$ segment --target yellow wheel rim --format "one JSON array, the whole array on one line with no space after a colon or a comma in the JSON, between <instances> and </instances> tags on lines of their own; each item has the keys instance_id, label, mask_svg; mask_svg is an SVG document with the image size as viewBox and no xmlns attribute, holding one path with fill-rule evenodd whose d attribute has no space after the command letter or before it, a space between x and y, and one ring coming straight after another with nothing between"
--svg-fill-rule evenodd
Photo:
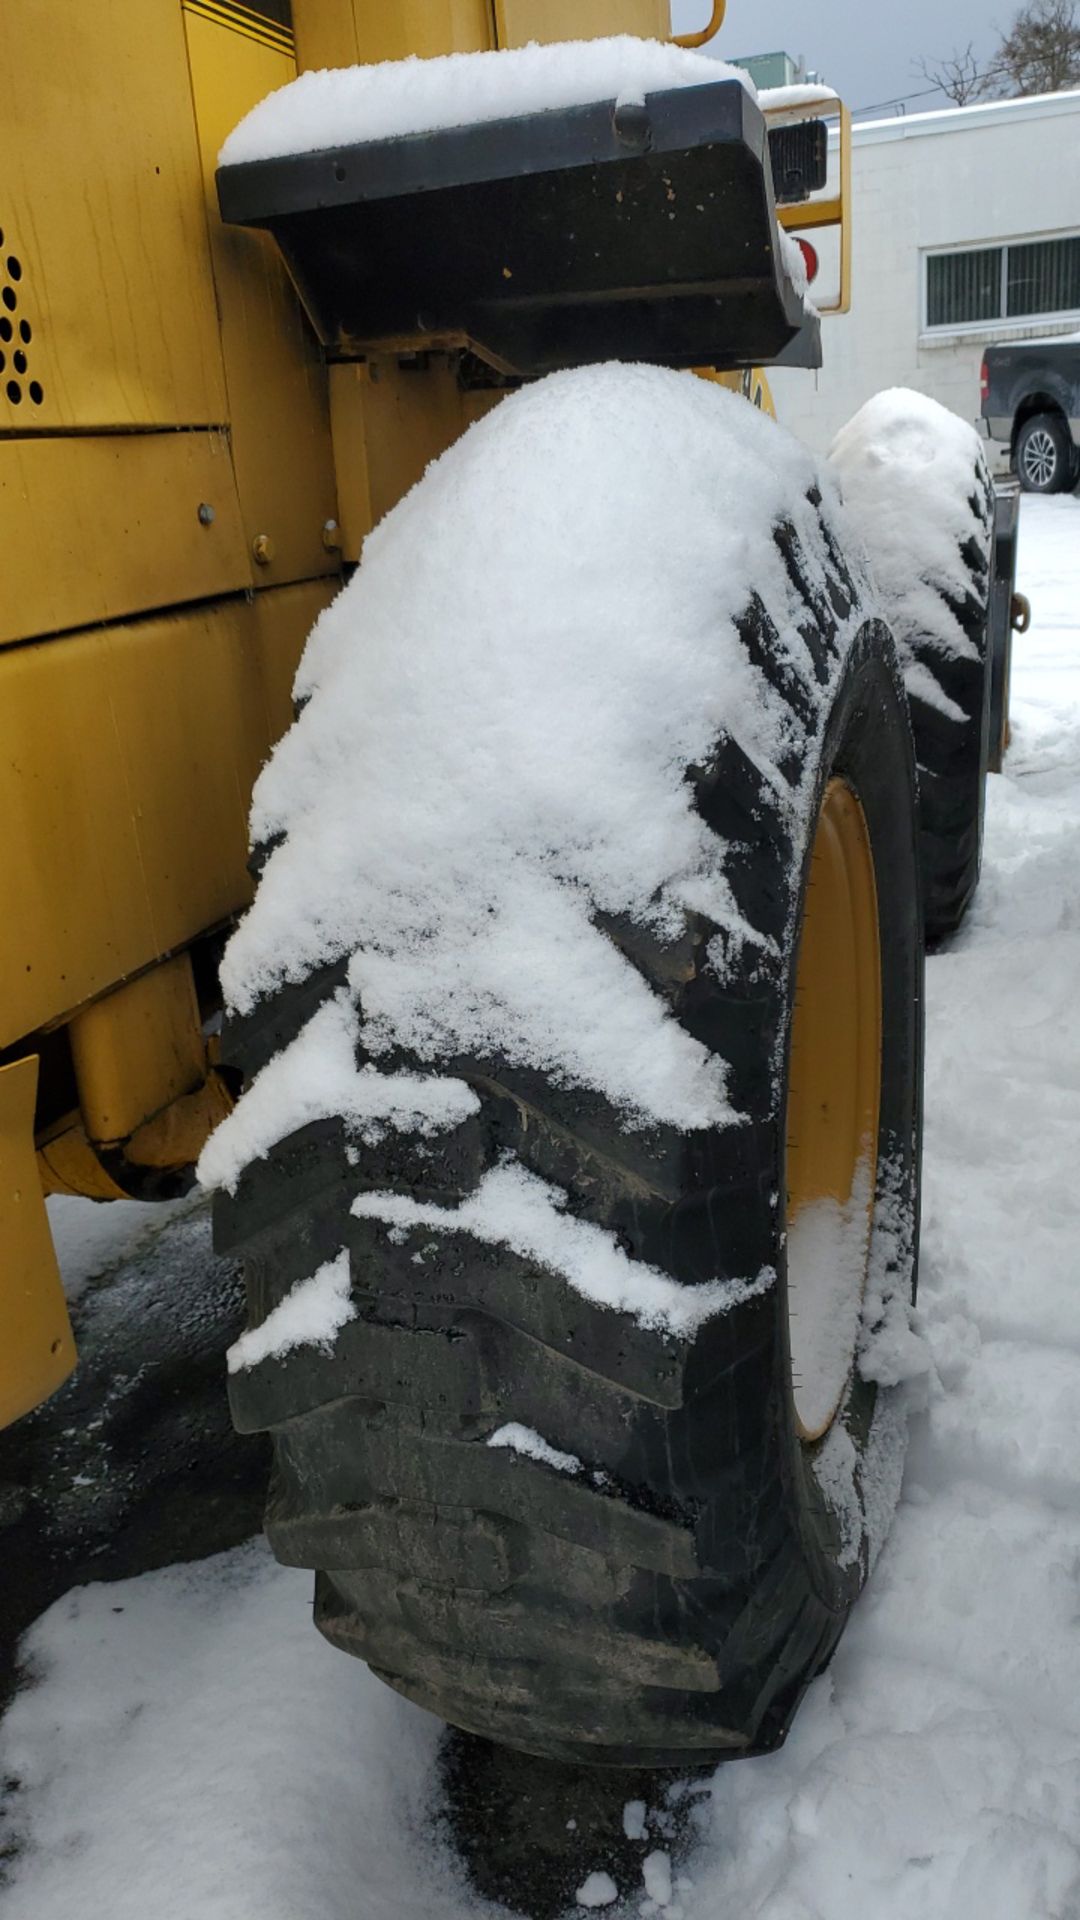
<instances>
[{"instance_id":1,"label":"yellow wheel rim","mask_svg":"<svg viewBox=\"0 0 1080 1920\"><path fill-rule=\"evenodd\" d=\"M790 1043L786 1116L788 1309L794 1409L799 1436L808 1442L821 1438L835 1419L853 1364L869 1254L878 1147L882 1031L880 941L876 886L870 839L861 802L844 780L835 777L827 785L816 828L798 950L795 1003Z\"/></svg>"}]
</instances>

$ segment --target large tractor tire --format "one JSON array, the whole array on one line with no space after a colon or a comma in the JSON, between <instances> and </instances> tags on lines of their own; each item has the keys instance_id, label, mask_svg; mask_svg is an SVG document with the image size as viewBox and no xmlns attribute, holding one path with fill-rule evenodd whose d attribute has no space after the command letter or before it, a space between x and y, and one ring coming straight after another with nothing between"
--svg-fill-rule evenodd
<instances>
[{"instance_id":1,"label":"large tractor tire","mask_svg":"<svg viewBox=\"0 0 1080 1920\"><path fill-rule=\"evenodd\" d=\"M246 1256L251 1322L229 1383L236 1424L274 1438L267 1530L279 1559L316 1570L315 1619L328 1639L447 1722L530 1754L614 1766L680 1766L773 1749L835 1645L885 1534L900 1478L918 1220L922 964L914 759L905 699L889 630L866 609L838 500L786 434L743 402L689 377L615 366L559 376L509 400L452 451L388 520L316 638L301 681L312 696L257 798L256 826L273 839L253 911L230 956L227 1055L250 1089L207 1152L218 1248ZM359 1043L361 1071L427 1072L436 1058L469 1093L467 1108L371 1128L291 1066L320 1020L367 1020L407 999L400 979L443 939L433 908L417 946L353 948L339 906L368 856L343 834L324 871L341 879L320 964L303 963L318 846L320 796L382 751L423 779L443 647L457 650L472 734L446 750L449 783L494 777L528 849L507 872L574 868L595 958L559 989L604 1022L608 992L643 994L676 1057L723 1074L724 1110L700 1125L643 1089L638 1108L568 1063L559 1032L538 1052L483 1040L502 896L454 962L471 1046L439 1041L433 988L422 1045ZM705 663L670 790L723 886L685 885L680 912L631 910L583 876L596 848L577 812L596 765L582 764L561 820L524 736L506 739L507 715L542 694L529 666L538 645L557 683L572 656L631 768L649 757L659 709ZM516 972L499 989L546 1006L553 946L523 920ZM355 818L382 886L408 893L357 793L325 826ZM652 1089L654 1058L626 1028L626 1070ZM655 857L627 798L631 862ZM546 584L542 606L512 585L519 565ZM378 606L395 605L383 660ZM420 614L433 605L446 624L429 633ZM583 713L565 686L566 728ZM448 524L459 554L437 555Z\"/></svg>"},{"instance_id":2,"label":"large tractor tire","mask_svg":"<svg viewBox=\"0 0 1080 1920\"><path fill-rule=\"evenodd\" d=\"M939 404L918 393L899 389L876 395L839 434L828 457L866 549L882 609L897 642L909 704L919 774L921 871L927 942L934 943L957 931L974 897L981 867L986 778L991 762L991 590L993 573L994 493L982 447L973 429Z\"/></svg>"}]
</instances>

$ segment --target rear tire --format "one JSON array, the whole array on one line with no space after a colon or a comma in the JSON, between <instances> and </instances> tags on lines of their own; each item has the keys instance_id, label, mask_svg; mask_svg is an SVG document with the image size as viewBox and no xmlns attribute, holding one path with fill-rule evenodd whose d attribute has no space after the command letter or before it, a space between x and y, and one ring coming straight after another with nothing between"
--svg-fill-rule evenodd
<instances>
[{"instance_id":1,"label":"rear tire","mask_svg":"<svg viewBox=\"0 0 1080 1920\"><path fill-rule=\"evenodd\" d=\"M860 585L841 554L837 512L812 493L812 551L789 524L747 531L772 569L781 555L791 618L830 697L820 710L756 597L737 625L745 650L790 706L797 733L787 776L810 796L804 813L790 810L730 736L720 735L710 765L688 771L700 813L737 855L728 869L739 912L772 946L742 947L716 968L717 926L695 915L674 942L614 920L607 932L689 1032L730 1062L737 1126L688 1133L660 1125L632 1132L608 1101L495 1058L452 1063L481 1097L480 1113L423 1147L392 1133L356 1158L340 1121L319 1121L285 1139L214 1203L216 1246L246 1255L251 1323L259 1325L295 1284L348 1247L355 1313L329 1352L305 1346L232 1375L229 1394L239 1429L271 1431L275 1454L266 1530L281 1561L316 1569L316 1622L332 1644L362 1657L388 1683L454 1725L525 1752L570 1762L663 1768L770 1750L782 1740L805 1688L831 1657L887 1527L901 1472L904 1424L891 1361L875 1360L875 1343L903 1320L915 1281L920 1140L922 954L914 763L906 703L888 629L859 612ZM792 1381L787 1258L788 1060L816 827L830 783L842 783L862 807L876 881L881 1002L880 1089L866 1289L854 1363L824 1433L801 1438ZM460 1232L352 1216L354 1197L395 1191L452 1210L506 1154L568 1195L571 1213L610 1234L626 1254L692 1287L720 1275L735 1281L731 1305L682 1338L594 1304L535 1261ZM340 965L279 992L227 1027L227 1060L250 1079L341 984ZM486 1441L512 1422L578 1462L570 1471Z\"/></svg>"},{"instance_id":2,"label":"rear tire","mask_svg":"<svg viewBox=\"0 0 1080 1920\"><path fill-rule=\"evenodd\" d=\"M986 779L990 759L991 593L994 493L985 458L975 432L925 395L896 390L871 399L839 435L829 456L863 540L901 658L919 774L920 861L927 944L934 944L958 930L975 895L981 867Z\"/></svg>"},{"instance_id":3,"label":"rear tire","mask_svg":"<svg viewBox=\"0 0 1080 1920\"><path fill-rule=\"evenodd\" d=\"M1077 456L1068 427L1059 415L1044 412L1029 419L1021 427L1016 441L1015 465L1022 489L1028 492L1051 494L1070 490L1075 483L1077 467Z\"/></svg>"}]
</instances>

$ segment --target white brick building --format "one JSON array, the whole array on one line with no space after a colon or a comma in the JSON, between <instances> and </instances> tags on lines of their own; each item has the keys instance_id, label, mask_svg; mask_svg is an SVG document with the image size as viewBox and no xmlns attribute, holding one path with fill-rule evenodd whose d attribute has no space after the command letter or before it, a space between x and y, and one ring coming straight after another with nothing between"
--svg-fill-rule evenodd
<instances>
[{"instance_id":1,"label":"white brick building","mask_svg":"<svg viewBox=\"0 0 1080 1920\"><path fill-rule=\"evenodd\" d=\"M770 376L780 419L816 450L825 451L843 422L875 391L898 384L918 388L970 420L979 416L979 366L986 343L1074 332L1080 325L1080 90L861 124L853 132L853 293L851 313L822 321L824 365L818 374L778 369Z\"/></svg>"}]
</instances>

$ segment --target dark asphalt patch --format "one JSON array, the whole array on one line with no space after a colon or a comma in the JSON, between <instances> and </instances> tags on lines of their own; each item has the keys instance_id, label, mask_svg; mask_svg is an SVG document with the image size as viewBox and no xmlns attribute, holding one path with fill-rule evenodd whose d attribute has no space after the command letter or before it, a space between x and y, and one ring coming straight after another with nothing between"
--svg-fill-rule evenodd
<instances>
[{"instance_id":1,"label":"dark asphalt patch","mask_svg":"<svg viewBox=\"0 0 1080 1920\"><path fill-rule=\"evenodd\" d=\"M227 1406L225 1352L244 1324L243 1278L236 1263L213 1255L208 1203L170 1218L140 1252L91 1284L71 1310L80 1360L72 1379L42 1407L0 1435L0 1709L17 1680L17 1639L36 1617L72 1586L96 1580L122 1579L179 1561L201 1558L234 1545L260 1531L269 1453L263 1436L238 1436L232 1429Z\"/></svg>"}]
</instances>

